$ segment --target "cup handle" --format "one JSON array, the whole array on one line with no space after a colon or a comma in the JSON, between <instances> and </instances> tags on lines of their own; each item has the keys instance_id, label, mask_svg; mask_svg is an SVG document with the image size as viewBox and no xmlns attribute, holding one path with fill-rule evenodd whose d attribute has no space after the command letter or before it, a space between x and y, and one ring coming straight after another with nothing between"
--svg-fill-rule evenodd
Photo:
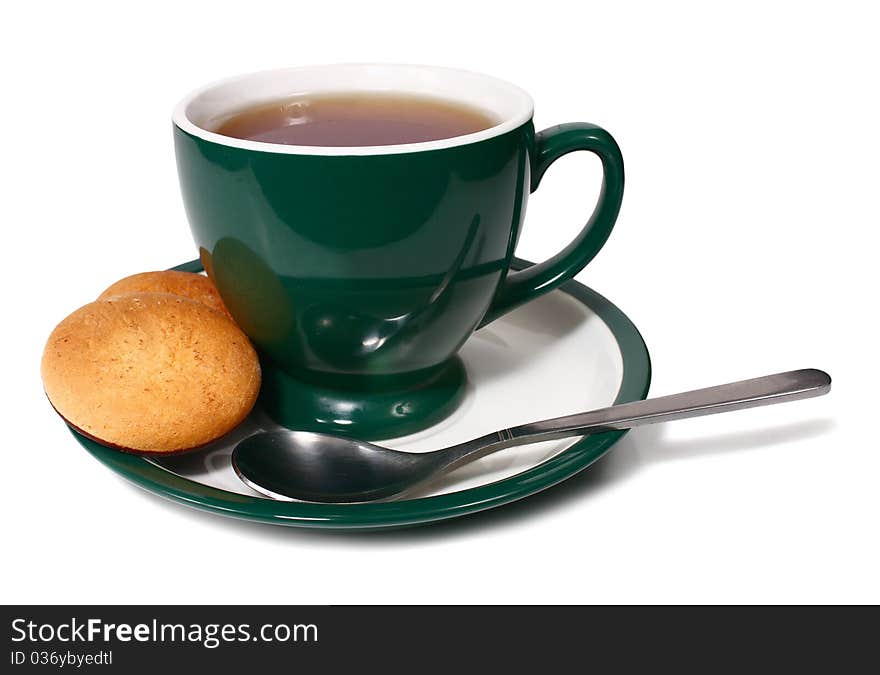
<instances>
[{"instance_id":1,"label":"cup handle","mask_svg":"<svg viewBox=\"0 0 880 675\"><path fill-rule=\"evenodd\" d=\"M532 164L530 192L536 190L545 172L554 161L572 151L583 150L595 153L601 160L603 168L602 188L594 211L583 229L569 245L548 260L517 272L508 272L480 326L488 324L509 311L554 289L583 269L604 245L614 225L620 209L624 184L623 159L618 145L609 133L596 125L584 123L571 123L552 127L536 134Z\"/></svg>"}]
</instances>

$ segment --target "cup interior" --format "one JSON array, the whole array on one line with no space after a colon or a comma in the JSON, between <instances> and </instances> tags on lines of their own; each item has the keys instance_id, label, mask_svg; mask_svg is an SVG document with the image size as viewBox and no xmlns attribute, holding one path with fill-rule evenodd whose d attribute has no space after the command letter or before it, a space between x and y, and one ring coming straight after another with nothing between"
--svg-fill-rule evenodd
<instances>
[{"instance_id":1,"label":"cup interior","mask_svg":"<svg viewBox=\"0 0 880 675\"><path fill-rule=\"evenodd\" d=\"M191 93L178 104L173 115L173 122L185 132L215 143L258 151L289 154L387 154L438 149L480 141L505 133L526 123L532 116L533 104L529 95L518 87L498 78L464 70L416 65L369 64L344 64L291 68L267 71L235 77L208 85ZM432 141L400 145L337 147L285 145L227 137L213 131L228 117L253 106L272 101L296 96L339 92L395 92L433 97L459 102L485 111L497 121L495 125L475 133Z\"/></svg>"}]
</instances>

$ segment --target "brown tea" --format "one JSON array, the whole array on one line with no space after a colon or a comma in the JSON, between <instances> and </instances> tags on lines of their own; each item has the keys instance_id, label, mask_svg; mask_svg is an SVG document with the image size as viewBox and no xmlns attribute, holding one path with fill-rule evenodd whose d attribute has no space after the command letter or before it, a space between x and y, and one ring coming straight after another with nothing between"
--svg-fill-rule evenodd
<instances>
[{"instance_id":1,"label":"brown tea","mask_svg":"<svg viewBox=\"0 0 880 675\"><path fill-rule=\"evenodd\" d=\"M481 131L498 123L488 112L458 102L403 93L348 92L342 93L304 95L257 105L232 115L216 127L213 131L226 136L270 143L309 146L375 146L416 143L454 137Z\"/></svg>"}]
</instances>

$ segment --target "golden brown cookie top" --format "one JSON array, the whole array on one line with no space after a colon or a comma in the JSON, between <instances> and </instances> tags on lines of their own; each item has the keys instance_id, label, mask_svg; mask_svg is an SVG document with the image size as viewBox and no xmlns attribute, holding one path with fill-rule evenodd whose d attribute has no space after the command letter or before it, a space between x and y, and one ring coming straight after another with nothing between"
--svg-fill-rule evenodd
<instances>
[{"instance_id":1,"label":"golden brown cookie top","mask_svg":"<svg viewBox=\"0 0 880 675\"><path fill-rule=\"evenodd\" d=\"M254 405L260 386L260 366L252 344L236 325L224 315L196 301L164 293L141 293L118 296L84 305L62 321L51 333L44 351L41 368L45 390L53 406L72 426L105 443L136 452L169 453L200 446L223 435L241 422Z\"/></svg>"},{"instance_id":2,"label":"golden brown cookie top","mask_svg":"<svg viewBox=\"0 0 880 675\"><path fill-rule=\"evenodd\" d=\"M187 272L175 271L155 271L135 274L117 281L109 287L99 296L97 300L103 300L116 296L132 293L152 292L169 293L191 299L224 313L232 318L224 304L220 295L211 279L204 275Z\"/></svg>"}]
</instances>

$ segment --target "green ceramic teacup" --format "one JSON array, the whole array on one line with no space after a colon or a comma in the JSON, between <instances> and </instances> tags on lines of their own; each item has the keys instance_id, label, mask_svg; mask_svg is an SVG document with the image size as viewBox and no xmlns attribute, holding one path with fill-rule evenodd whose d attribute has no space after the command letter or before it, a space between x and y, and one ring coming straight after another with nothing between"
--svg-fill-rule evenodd
<instances>
[{"instance_id":1,"label":"green ceramic teacup","mask_svg":"<svg viewBox=\"0 0 880 675\"><path fill-rule=\"evenodd\" d=\"M263 404L274 417L287 426L372 437L406 434L437 421L455 408L463 393L466 376L456 353L474 331L510 310L549 291L581 270L604 244L618 215L623 189L623 162L615 140L602 128L582 123L556 126L536 134L532 122L532 100L524 91L503 81L467 71L410 65L334 65L261 72L212 84L187 96L174 111L174 134L180 182L188 218L204 264L233 315L260 350L264 369ZM226 137L210 131L226 117L252 105L297 94L360 90L414 93L463 102L490 112L499 122L491 128L465 136L408 145L357 147L319 147L280 145ZM529 196L552 161L576 149L598 154L605 172L599 202L582 232L555 257L522 271L509 270Z\"/></svg>"}]
</instances>

